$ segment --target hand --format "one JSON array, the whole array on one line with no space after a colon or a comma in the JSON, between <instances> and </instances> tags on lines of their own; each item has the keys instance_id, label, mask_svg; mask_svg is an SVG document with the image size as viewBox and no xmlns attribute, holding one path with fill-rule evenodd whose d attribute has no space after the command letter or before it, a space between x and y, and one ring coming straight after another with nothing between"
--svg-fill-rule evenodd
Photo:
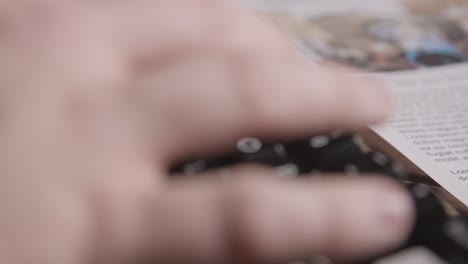
<instances>
[{"instance_id":1,"label":"hand","mask_svg":"<svg viewBox=\"0 0 468 264\"><path fill-rule=\"evenodd\" d=\"M230 180L223 181L209 173L197 179L178 181L169 180L167 170L173 162L187 157L210 155L224 150L242 136L281 137L303 136L338 127L351 129L382 120L389 112L389 100L384 89L375 83L368 83L342 71L318 68L302 57L274 27L238 6L235 1L173 0L44 1L10 0L1 8L0 75L1 120L0 153L0 262L9 264L154 263L284 262L324 254L340 259L355 258L398 245L407 236L412 220L412 207L406 194L395 184L377 176L338 180L316 179L288 182L277 180L269 169L257 167L234 168Z\"/></svg>"}]
</instances>

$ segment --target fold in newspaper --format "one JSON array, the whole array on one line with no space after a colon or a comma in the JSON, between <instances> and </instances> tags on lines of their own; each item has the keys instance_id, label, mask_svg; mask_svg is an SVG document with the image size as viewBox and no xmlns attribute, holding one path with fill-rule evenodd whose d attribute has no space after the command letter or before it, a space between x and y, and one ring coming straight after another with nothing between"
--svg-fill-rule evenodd
<instances>
[{"instance_id":1,"label":"fold in newspaper","mask_svg":"<svg viewBox=\"0 0 468 264\"><path fill-rule=\"evenodd\" d=\"M379 76L387 82L395 97L395 114L386 124L372 127L376 133L463 203L468 206L468 1L454 0L384 0L380 1L356 0L250 0L245 2L251 7L267 15L292 36L295 42L302 51L314 61L331 60L346 64Z\"/></svg>"}]
</instances>

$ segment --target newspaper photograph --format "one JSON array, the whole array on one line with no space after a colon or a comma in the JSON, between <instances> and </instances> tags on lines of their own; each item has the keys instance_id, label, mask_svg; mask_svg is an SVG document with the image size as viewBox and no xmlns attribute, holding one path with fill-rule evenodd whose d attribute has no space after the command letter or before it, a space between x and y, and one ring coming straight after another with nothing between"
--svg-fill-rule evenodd
<instances>
[{"instance_id":1,"label":"newspaper photograph","mask_svg":"<svg viewBox=\"0 0 468 264\"><path fill-rule=\"evenodd\" d=\"M394 95L394 114L387 123L372 128L375 132L439 184L466 205L468 205L468 1L456 0L382 0L377 2L366 0L258 0L243 1L273 21L290 36L299 49L314 62L330 61L349 66L360 72L379 76L387 83Z\"/></svg>"}]
</instances>

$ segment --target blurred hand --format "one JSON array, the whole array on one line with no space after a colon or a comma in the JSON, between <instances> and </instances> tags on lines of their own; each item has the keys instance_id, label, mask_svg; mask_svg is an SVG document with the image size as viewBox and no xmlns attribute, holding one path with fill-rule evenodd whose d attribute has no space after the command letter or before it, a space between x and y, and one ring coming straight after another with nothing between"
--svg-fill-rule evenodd
<instances>
[{"instance_id":1,"label":"blurred hand","mask_svg":"<svg viewBox=\"0 0 468 264\"><path fill-rule=\"evenodd\" d=\"M270 138L303 136L338 127L353 129L382 120L389 112L388 98L382 87L374 83L367 83L343 72L318 68L308 62L271 26L230 1L216 0L162 0L53 1L4 0L0 9L0 114L0 262L12 264L151 263L232 263L289 261L324 254L340 259L355 258L397 245L405 238L411 226L411 204L407 196L396 184L377 177L338 180L316 179L287 182L276 179L268 169L256 167L234 168L230 180L221 180L208 174L196 179L172 182L168 177L168 165L186 157L210 155L224 150L243 136L251 135Z\"/></svg>"}]
</instances>

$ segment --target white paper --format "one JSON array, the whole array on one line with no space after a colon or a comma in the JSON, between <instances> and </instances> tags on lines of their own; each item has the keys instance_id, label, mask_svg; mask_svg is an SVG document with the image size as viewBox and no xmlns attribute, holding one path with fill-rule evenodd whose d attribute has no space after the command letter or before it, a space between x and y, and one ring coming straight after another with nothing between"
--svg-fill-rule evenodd
<instances>
[{"instance_id":1,"label":"white paper","mask_svg":"<svg viewBox=\"0 0 468 264\"><path fill-rule=\"evenodd\" d=\"M371 264L447 264L447 262L443 260L438 256L428 249L421 247L414 247L416 248L411 248L404 251L377 261Z\"/></svg>"},{"instance_id":2,"label":"white paper","mask_svg":"<svg viewBox=\"0 0 468 264\"><path fill-rule=\"evenodd\" d=\"M385 75L384 78L392 89L395 99L395 113L387 124L372 128L386 140L442 186L463 202L468 205L468 63L462 65Z\"/></svg>"},{"instance_id":3,"label":"white paper","mask_svg":"<svg viewBox=\"0 0 468 264\"><path fill-rule=\"evenodd\" d=\"M298 16L320 15L333 14L339 12L361 11L368 12L375 14L385 14L398 12L402 12L401 6L399 0L392 0L380 1L376 4L375 0L359 0L361 1L353 0L244 0L243 2L254 9L270 11L286 11L291 12Z\"/></svg>"}]
</instances>

